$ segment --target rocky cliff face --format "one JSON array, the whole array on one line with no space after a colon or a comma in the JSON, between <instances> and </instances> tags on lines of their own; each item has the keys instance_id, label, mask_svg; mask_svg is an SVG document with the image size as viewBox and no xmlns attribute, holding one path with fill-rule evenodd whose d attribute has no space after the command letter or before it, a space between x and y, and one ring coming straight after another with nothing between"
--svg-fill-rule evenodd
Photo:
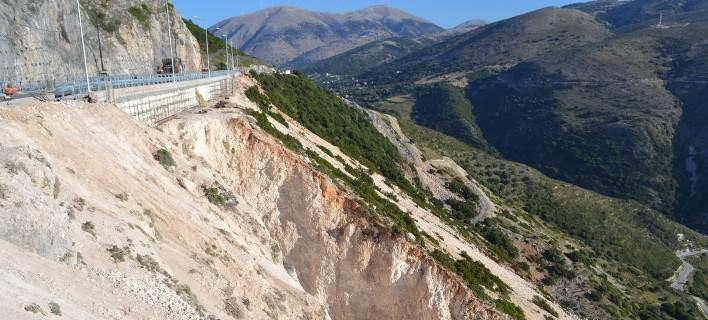
<instances>
[{"instance_id":1,"label":"rocky cliff face","mask_svg":"<svg viewBox=\"0 0 708 320\"><path fill-rule=\"evenodd\" d=\"M58 79L62 81L67 77L83 77L84 69L77 6L75 0L42 1L22 0L18 1L2 1L3 9L0 13L0 81L21 82ZM143 1L123 0L117 1L81 0L82 16L89 72L93 76L101 69L98 34L99 32L105 69L110 74L134 74L153 73L162 59L170 57L170 51L166 7L161 1ZM176 57L181 58L188 70L198 70L201 66L201 57L197 42L186 28L179 15L169 2L171 30Z\"/></svg>"},{"instance_id":2,"label":"rocky cliff face","mask_svg":"<svg viewBox=\"0 0 708 320\"><path fill-rule=\"evenodd\" d=\"M302 156L291 152L255 126L254 120L239 109L213 110L206 114L184 114L154 129L140 124L114 107L79 104L47 103L0 110L0 214L4 218L0 225L0 293L4 298L0 311L8 319L36 319L55 310L48 305L56 302L65 318L143 319L149 317L164 319L205 319L210 316L225 319L503 319L502 315L475 297L459 279L437 264L413 244L362 212L353 200ZM239 105L255 108L248 100L235 98ZM159 150L163 150L160 164L153 156Z\"/></svg>"}]
</instances>

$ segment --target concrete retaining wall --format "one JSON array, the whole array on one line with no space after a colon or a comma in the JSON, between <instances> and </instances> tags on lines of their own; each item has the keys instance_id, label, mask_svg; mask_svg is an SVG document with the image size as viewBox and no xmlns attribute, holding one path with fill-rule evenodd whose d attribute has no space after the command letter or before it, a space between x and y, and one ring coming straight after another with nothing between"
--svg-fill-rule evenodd
<instances>
[{"instance_id":1,"label":"concrete retaining wall","mask_svg":"<svg viewBox=\"0 0 708 320\"><path fill-rule=\"evenodd\" d=\"M132 116L149 124L153 124L159 121L179 113L199 107L197 93L206 101L213 101L224 98L233 94L234 78L226 76L182 82L122 89L108 92L107 99L115 102L118 107Z\"/></svg>"}]
</instances>

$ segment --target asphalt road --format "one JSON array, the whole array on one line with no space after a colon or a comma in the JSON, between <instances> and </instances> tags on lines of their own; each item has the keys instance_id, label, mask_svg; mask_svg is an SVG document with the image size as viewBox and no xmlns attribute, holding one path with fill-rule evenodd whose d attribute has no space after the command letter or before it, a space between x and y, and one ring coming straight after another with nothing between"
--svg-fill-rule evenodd
<instances>
[{"instance_id":1,"label":"asphalt road","mask_svg":"<svg viewBox=\"0 0 708 320\"><path fill-rule=\"evenodd\" d=\"M691 251L680 251L676 253L677 257L682 260L682 264L678 269L670 286L675 289L681 291L685 291L685 284L687 283L688 279L693 272L695 270L693 266L686 261L685 258L701 254L708 253L708 249L701 249L703 250ZM706 317L708 318L708 304L702 299L693 295L692 297L696 302L696 304Z\"/></svg>"}]
</instances>

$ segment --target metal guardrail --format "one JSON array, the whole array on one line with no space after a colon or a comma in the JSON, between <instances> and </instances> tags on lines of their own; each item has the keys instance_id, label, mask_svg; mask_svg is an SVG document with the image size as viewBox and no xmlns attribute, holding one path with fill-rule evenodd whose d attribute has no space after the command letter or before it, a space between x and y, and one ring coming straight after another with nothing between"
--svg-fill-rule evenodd
<instances>
[{"instance_id":1,"label":"metal guardrail","mask_svg":"<svg viewBox=\"0 0 708 320\"><path fill-rule=\"evenodd\" d=\"M95 76L89 77L90 86L92 91L101 91L110 88L117 89L124 88L193 80L232 75L238 73L238 71L224 70L219 71L205 72L194 72L178 74L138 74L103 76ZM45 80L25 81L16 82L11 79L0 79L0 90L9 85L18 89L17 96L29 96L39 94L53 94L58 97L88 93L88 86L85 77L64 78L64 80L59 80L56 78L45 77Z\"/></svg>"},{"instance_id":2,"label":"metal guardrail","mask_svg":"<svg viewBox=\"0 0 708 320\"><path fill-rule=\"evenodd\" d=\"M238 71L225 70L227 71L201 72L197 72L178 74L156 74L134 75L103 76L93 77L89 77L89 81L92 91L101 91L109 89L115 90L123 88L144 86L168 83L204 79L215 77L219 77L237 74ZM85 78L78 78L59 85L54 88L53 93L58 97L87 93L88 87Z\"/></svg>"}]
</instances>

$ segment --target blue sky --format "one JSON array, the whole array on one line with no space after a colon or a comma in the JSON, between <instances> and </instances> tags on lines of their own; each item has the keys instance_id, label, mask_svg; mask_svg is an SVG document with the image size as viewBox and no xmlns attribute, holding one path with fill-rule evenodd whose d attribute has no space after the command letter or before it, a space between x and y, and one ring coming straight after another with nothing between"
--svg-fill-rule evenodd
<instances>
[{"instance_id":1,"label":"blue sky","mask_svg":"<svg viewBox=\"0 0 708 320\"><path fill-rule=\"evenodd\" d=\"M380 4L398 8L431 21L443 27L451 27L468 20L475 19L483 19L489 21L496 21L537 9L549 6L561 6L572 3L582 2L587 0L219 0L173 0L181 14L188 19L195 15L201 18L196 23L207 27L229 17L247 14L264 8L284 5L301 7L310 10L326 12L340 12L357 10L368 6Z\"/></svg>"}]
</instances>

